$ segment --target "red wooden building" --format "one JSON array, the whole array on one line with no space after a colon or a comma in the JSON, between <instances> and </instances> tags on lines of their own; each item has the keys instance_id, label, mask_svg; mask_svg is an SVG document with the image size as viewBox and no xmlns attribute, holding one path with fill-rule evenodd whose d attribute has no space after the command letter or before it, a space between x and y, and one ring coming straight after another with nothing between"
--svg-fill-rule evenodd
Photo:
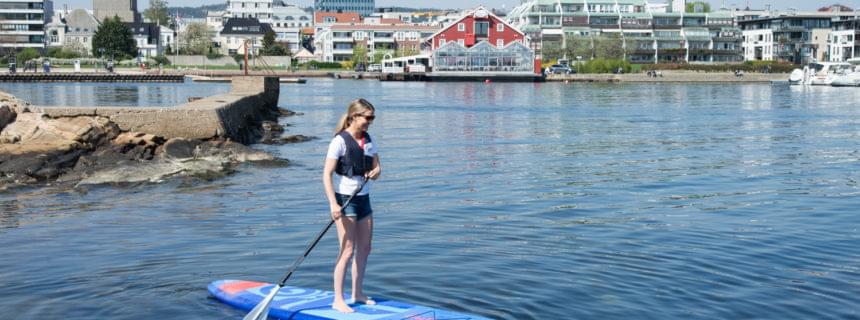
<instances>
[{"instance_id":1,"label":"red wooden building","mask_svg":"<svg viewBox=\"0 0 860 320\"><path fill-rule=\"evenodd\" d=\"M535 54L528 44L528 39L524 33L509 24L482 6L465 12L462 17L425 40L431 49L430 65L434 73L445 72L478 72L532 74L540 73L540 62L535 60Z\"/></svg>"},{"instance_id":2,"label":"red wooden building","mask_svg":"<svg viewBox=\"0 0 860 320\"><path fill-rule=\"evenodd\" d=\"M482 6L480 6L467 12L464 16L454 23L442 29L431 37L431 47L434 51L449 42L459 42L463 47L469 48L482 41L486 41L490 44L500 48L504 47L513 42L520 42L527 46L525 34L519 30L513 27L487 9Z\"/></svg>"}]
</instances>

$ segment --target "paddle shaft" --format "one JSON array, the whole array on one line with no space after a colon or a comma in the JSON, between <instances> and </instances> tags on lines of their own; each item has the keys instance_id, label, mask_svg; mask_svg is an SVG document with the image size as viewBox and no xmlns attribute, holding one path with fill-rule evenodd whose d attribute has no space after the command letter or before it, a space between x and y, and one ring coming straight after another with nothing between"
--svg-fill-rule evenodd
<instances>
[{"instance_id":1,"label":"paddle shaft","mask_svg":"<svg viewBox=\"0 0 860 320\"><path fill-rule=\"evenodd\" d=\"M284 278L280 281L279 286L282 288L297 268L304 260L310 253L335 222L332 218L325 227L319 233L314 240L314 241L309 244L304 253L304 254L297 259L290 268ZM353 194L341 206L341 217L343 217L343 208L347 207L348 205L363 188L367 181L366 179Z\"/></svg>"}]
</instances>

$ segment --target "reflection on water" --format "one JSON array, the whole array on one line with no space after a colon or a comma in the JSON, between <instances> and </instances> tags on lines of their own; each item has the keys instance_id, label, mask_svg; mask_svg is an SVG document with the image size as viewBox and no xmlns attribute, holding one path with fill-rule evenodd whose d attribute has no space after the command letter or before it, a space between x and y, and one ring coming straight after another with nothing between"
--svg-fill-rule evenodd
<instances>
[{"instance_id":1,"label":"reflection on water","mask_svg":"<svg viewBox=\"0 0 860 320\"><path fill-rule=\"evenodd\" d=\"M229 92L229 84L221 84L215 83L203 84L187 82L188 83L56 83L44 84L22 83L0 83L0 90L8 92L37 106L119 106L166 107L180 105L186 103L189 97L198 96L209 96ZM51 90L44 90L47 86Z\"/></svg>"},{"instance_id":2,"label":"reflection on water","mask_svg":"<svg viewBox=\"0 0 860 320\"><path fill-rule=\"evenodd\" d=\"M57 186L0 193L0 246L5 249L0 265L0 313L23 318L239 318L245 313L206 298L205 284L219 278L275 281L327 221L327 207L320 182L321 162L336 120L350 100L364 96L378 108L371 131L381 151L383 178L373 186L375 242L365 285L370 294L505 319L523 319L856 318L860 308L854 288L860 281L857 205L860 126L859 90L758 85L671 84L451 83L312 80L304 86L281 86L281 106L305 115L281 119L290 134L324 137L313 142L279 146L254 146L291 160L290 168L240 167L237 174L212 181L170 180L160 184L91 187L70 191ZM290 285L330 289L331 266L338 246L331 234L323 240L290 281ZM173 91L148 87L106 92L150 101L227 88L180 85ZM68 89L94 93L94 88L79 86ZM72 94L54 100L80 98Z\"/></svg>"}]
</instances>

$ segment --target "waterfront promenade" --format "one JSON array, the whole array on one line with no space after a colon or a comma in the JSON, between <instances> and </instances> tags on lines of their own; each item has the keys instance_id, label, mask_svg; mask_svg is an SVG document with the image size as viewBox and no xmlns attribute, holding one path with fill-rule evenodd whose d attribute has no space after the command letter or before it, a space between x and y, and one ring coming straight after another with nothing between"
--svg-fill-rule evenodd
<instances>
[{"instance_id":1,"label":"waterfront promenade","mask_svg":"<svg viewBox=\"0 0 860 320\"><path fill-rule=\"evenodd\" d=\"M786 81L789 75L782 73L746 73L740 77L735 76L732 72L701 72L681 70L659 70L661 76L655 77L649 77L645 72L625 74L584 74L562 75L547 75L546 81L593 82L620 82L649 83L655 82L688 83L716 82L725 83L769 83L775 81ZM257 76L274 76L286 78L329 78L378 80L382 74L373 72L356 72L338 69L326 69L324 70L297 70L293 71L281 70L250 70L248 75ZM230 77L245 75L243 70L186 69L182 70L165 70L161 72L151 69L144 72L137 68L124 68L116 70L116 74L127 75L155 75L159 74L168 75L185 75L215 77ZM52 73L74 73L71 68L52 69ZM96 72L89 70L82 70L81 74L108 74L104 71ZM42 74L40 73L26 73L30 74ZM6 73L0 71L0 75Z\"/></svg>"}]
</instances>

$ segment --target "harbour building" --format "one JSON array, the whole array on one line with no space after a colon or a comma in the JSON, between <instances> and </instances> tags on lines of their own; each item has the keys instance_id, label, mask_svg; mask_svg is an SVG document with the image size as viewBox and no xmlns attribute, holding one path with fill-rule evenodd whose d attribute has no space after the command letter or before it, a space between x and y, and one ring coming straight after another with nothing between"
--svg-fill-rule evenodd
<instances>
[{"instance_id":1,"label":"harbour building","mask_svg":"<svg viewBox=\"0 0 860 320\"><path fill-rule=\"evenodd\" d=\"M774 14L737 22L742 31L744 39L743 43L745 60L768 60L783 61L798 64L806 64L816 61L826 61L825 56L828 51L828 41L831 37L833 26L847 20L853 19L853 12L810 12L806 13L787 12L780 14Z\"/></svg>"},{"instance_id":2,"label":"harbour building","mask_svg":"<svg viewBox=\"0 0 860 320\"><path fill-rule=\"evenodd\" d=\"M363 17L369 16L374 12L375 4L375 0L314 0L314 11L331 12L356 12Z\"/></svg>"},{"instance_id":3,"label":"harbour building","mask_svg":"<svg viewBox=\"0 0 860 320\"><path fill-rule=\"evenodd\" d=\"M526 33L531 39L531 47L545 59L560 58L576 59L605 58L623 58L635 63L679 62L701 63L724 62L738 62L742 60L741 31L736 27L733 12L727 11L685 13L684 1L673 0L670 5L656 6L644 0L530 0L513 9L507 17L508 22Z\"/></svg>"},{"instance_id":4,"label":"harbour building","mask_svg":"<svg viewBox=\"0 0 860 320\"><path fill-rule=\"evenodd\" d=\"M291 53L296 54L301 49L302 35L302 28L313 28L313 15L298 7L290 5L276 5L273 9L273 16L271 26L276 34L276 41L287 46Z\"/></svg>"},{"instance_id":5,"label":"harbour building","mask_svg":"<svg viewBox=\"0 0 860 320\"><path fill-rule=\"evenodd\" d=\"M860 35L860 19L855 19L833 22L833 30L830 34L827 44L827 61L834 62L842 62L857 58L860 54L860 42L858 38Z\"/></svg>"},{"instance_id":6,"label":"harbour building","mask_svg":"<svg viewBox=\"0 0 860 320\"><path fill-rule=\"evenodd\" d=\"M228 0L226 9L230 17L237 18L251 18L256 19L261 23L271 23L273 14L273 0Z\"/></svg>"},{"instance_id":7,"label":"harbour building","mask_svg":"<svg viewBox=\"0 0 860 320\"><path fill-rule=\"evenodd\" d=\"M13 1L0 1L0 47L3 51L14 50L25 48L35 48L41 50L45 49L45 34L46 14L45 1L39 0L23 1L19 0Z\"/></svg>"},{"instance_id":8,"label":"harbour building","mask_svg":"<svg viewBox=\"0 0 860 320\"><path fill-rule=\"evenodd\" d=\"M137 8L137 0L93 0L93 14L98 21L103 21L107 18L112 18L115 16L119 17L122 22L129 23L136 23L142 21Z\"/></svg>"}]
</instances>

